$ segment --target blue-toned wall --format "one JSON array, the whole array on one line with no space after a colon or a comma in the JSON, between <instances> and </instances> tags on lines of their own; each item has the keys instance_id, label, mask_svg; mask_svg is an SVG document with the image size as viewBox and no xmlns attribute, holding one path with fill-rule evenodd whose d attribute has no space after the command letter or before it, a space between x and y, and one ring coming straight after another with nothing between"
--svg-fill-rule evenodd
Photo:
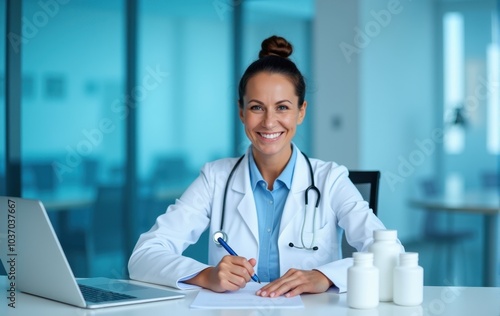
<instances>
[{"instance_id":1,"label":"blue-toned wall","mask_svg":"<svg viewBox=\"0 0 500 316\"><path fill-rule=\"evenodd\" d=\"M379 206L379 215L387 227L398 229L401 238L410 238L418 233L418 228L414 224L416 215L408 207L409 194L414 188L413 184L420 174L433 173L435 156L431 155L408 175L399 176L400 159L408 159L408 155L420 148L415 142L429 138L434 127L435 57L433 22L433 1L397 2L397 6L388 8L388 4L395 1L362 1L334 2L318 0L316 4L317 15L315 22L315 79L319 86L315 94L316 102L314 132L315 154L321 158L336 161L352 169L374 169L382 171ZM385 178L391 173L403 178L396 182Z\"/></svg>"},{"instance_id":2,"label":"blue-toned wall","mask_svg":"<svg viewBox=\"0 0 500 316\"><path fill-rule=\"evenodd\" d=\"M420 226L414 224L419 221L419 214L409 207L408 200L415 191L417 182L422 176L435 174L437 154L440 145L433 140L433 130L441 127L435 118L437 104L435 95L439 71L436 58L435 1L396 1L378 0L376 1L360 1L361 28L369 38L369 42L360 54L360 92L360 164L362 169L379 169L382 173L380 188L379 215L387 227L398 229L401 239L408 239L419 234ZM424 152L423 159L414 161L415 152ZM380 25L376 29L371 25Z\"/></svg>"}]
</instances>

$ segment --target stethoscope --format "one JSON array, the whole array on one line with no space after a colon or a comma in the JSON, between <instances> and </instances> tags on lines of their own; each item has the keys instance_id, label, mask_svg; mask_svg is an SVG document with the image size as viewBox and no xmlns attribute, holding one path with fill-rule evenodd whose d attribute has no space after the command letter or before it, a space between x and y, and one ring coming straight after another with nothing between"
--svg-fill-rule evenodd
<instances>
[{"instance_id":1,"label":"stethoscope","mask_svg":"<svg viewBox=\"0 0 500 316\"><path fill-rule=\"evenodd\" d=\"M315 218L318 208L321 196L319 189L315 186L313 169L309 159L306 154L302 153L306 160L309 167L310 174L311 178L311 184L305 191L305 209L307 209L308 201L308 195L310 190L314 191L317 195L312 224L313 228L313 237L310 245L307 248L304 243L304 230L306 219L306 215L304 218L301 230L301 239L302 247L297 246L290 242L289 246L293 248L308 250L313 250L315 251L319 249L318 246L313 246L315 237ZM226 233L225 233L223 229L225 213L226 199L229 183L236 169L243 159L244 155L240 157L234 166L229 175L226 183L224 192L220 228L221 229L213 234L213 240L219 247L220 245L218 239L221 238L227 243L228 237Z\"/></svg>"}]
</instances>

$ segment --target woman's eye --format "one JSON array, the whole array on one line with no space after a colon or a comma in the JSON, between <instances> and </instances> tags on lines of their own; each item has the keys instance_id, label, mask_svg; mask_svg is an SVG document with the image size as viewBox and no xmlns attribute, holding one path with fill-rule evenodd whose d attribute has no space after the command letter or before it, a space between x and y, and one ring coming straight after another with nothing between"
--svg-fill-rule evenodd
<instances>
[{"instance_id":1,"label":"woman's eye","mask_svg":"<svg viewBox=\"0 0 500 316\"><path fill-rule=\"evenodd\" d=\"M261 110L263 108L259 105L252 105L251 107L250 105L250 110L255 111Z\"/></svg>"},{"instance_id":2,"label":"woman's eye","mask_svg":"<svg viewBox=\"0 0 500 316\"><path fill-rule=\"evenodd\" d=\"M287 110L288 108L288 106L284 105L280 105L279 107L278 105L278 110L281 111Z\"/></svg>"}]
</instances>

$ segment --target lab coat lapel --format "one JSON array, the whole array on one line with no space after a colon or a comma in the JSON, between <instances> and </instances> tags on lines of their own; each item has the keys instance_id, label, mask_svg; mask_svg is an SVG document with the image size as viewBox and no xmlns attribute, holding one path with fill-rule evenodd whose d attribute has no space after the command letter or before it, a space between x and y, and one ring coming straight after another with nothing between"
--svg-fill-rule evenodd
<instances>
[{"instance_id":1,"label":"lab coat lapel","mask_svg":"<svg viewBox=\"0 0 500 316\"><path fill-rule=\"evenodd\" d=\"M237 205L237 209L243 221L247 226L252 233L254 239L257 244L259 239L258 236L258 221L256 207L252 188L250 182L250 178L248 164L248 152L235 172L234 177L234 182L232 186L233 190L241 193L243 196Z\"/></svg>"},{"instance_id":2,"label":"lab coat lapel","mask_svg":"<svg viewBox=\"0 0 500 316\"><path fill-rule=\"evenodd\" d=\"M280 236L294 219L295 218L300 215L301 212L304 212L305 202L304 197L304 193L306 189L309 185L310 179L307 163L303 155L299 151L298 153L293 178L290 191L287 198L284 208L282 216L280 228ZM298 150L296 147L293 149Z\"/></svg>"}]
</instances>

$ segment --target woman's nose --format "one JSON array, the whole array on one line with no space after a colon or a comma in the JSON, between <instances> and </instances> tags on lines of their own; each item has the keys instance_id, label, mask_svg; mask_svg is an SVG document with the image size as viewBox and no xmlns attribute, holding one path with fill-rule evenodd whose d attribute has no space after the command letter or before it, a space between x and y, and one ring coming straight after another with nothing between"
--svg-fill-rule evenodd
<instances>
[{"instance_id":1,"label":"woman's nose","mask_svg":"<svg viewBox=\"0 0 500 316\"><path fill-rule=\"evenodd\" d=\"M276 119L273 112L271 111L266 111L264 116L263 123L262 123L264 127L269 128L270 128L274 127L276 123Z\"/></svg>"}]
</instances>

